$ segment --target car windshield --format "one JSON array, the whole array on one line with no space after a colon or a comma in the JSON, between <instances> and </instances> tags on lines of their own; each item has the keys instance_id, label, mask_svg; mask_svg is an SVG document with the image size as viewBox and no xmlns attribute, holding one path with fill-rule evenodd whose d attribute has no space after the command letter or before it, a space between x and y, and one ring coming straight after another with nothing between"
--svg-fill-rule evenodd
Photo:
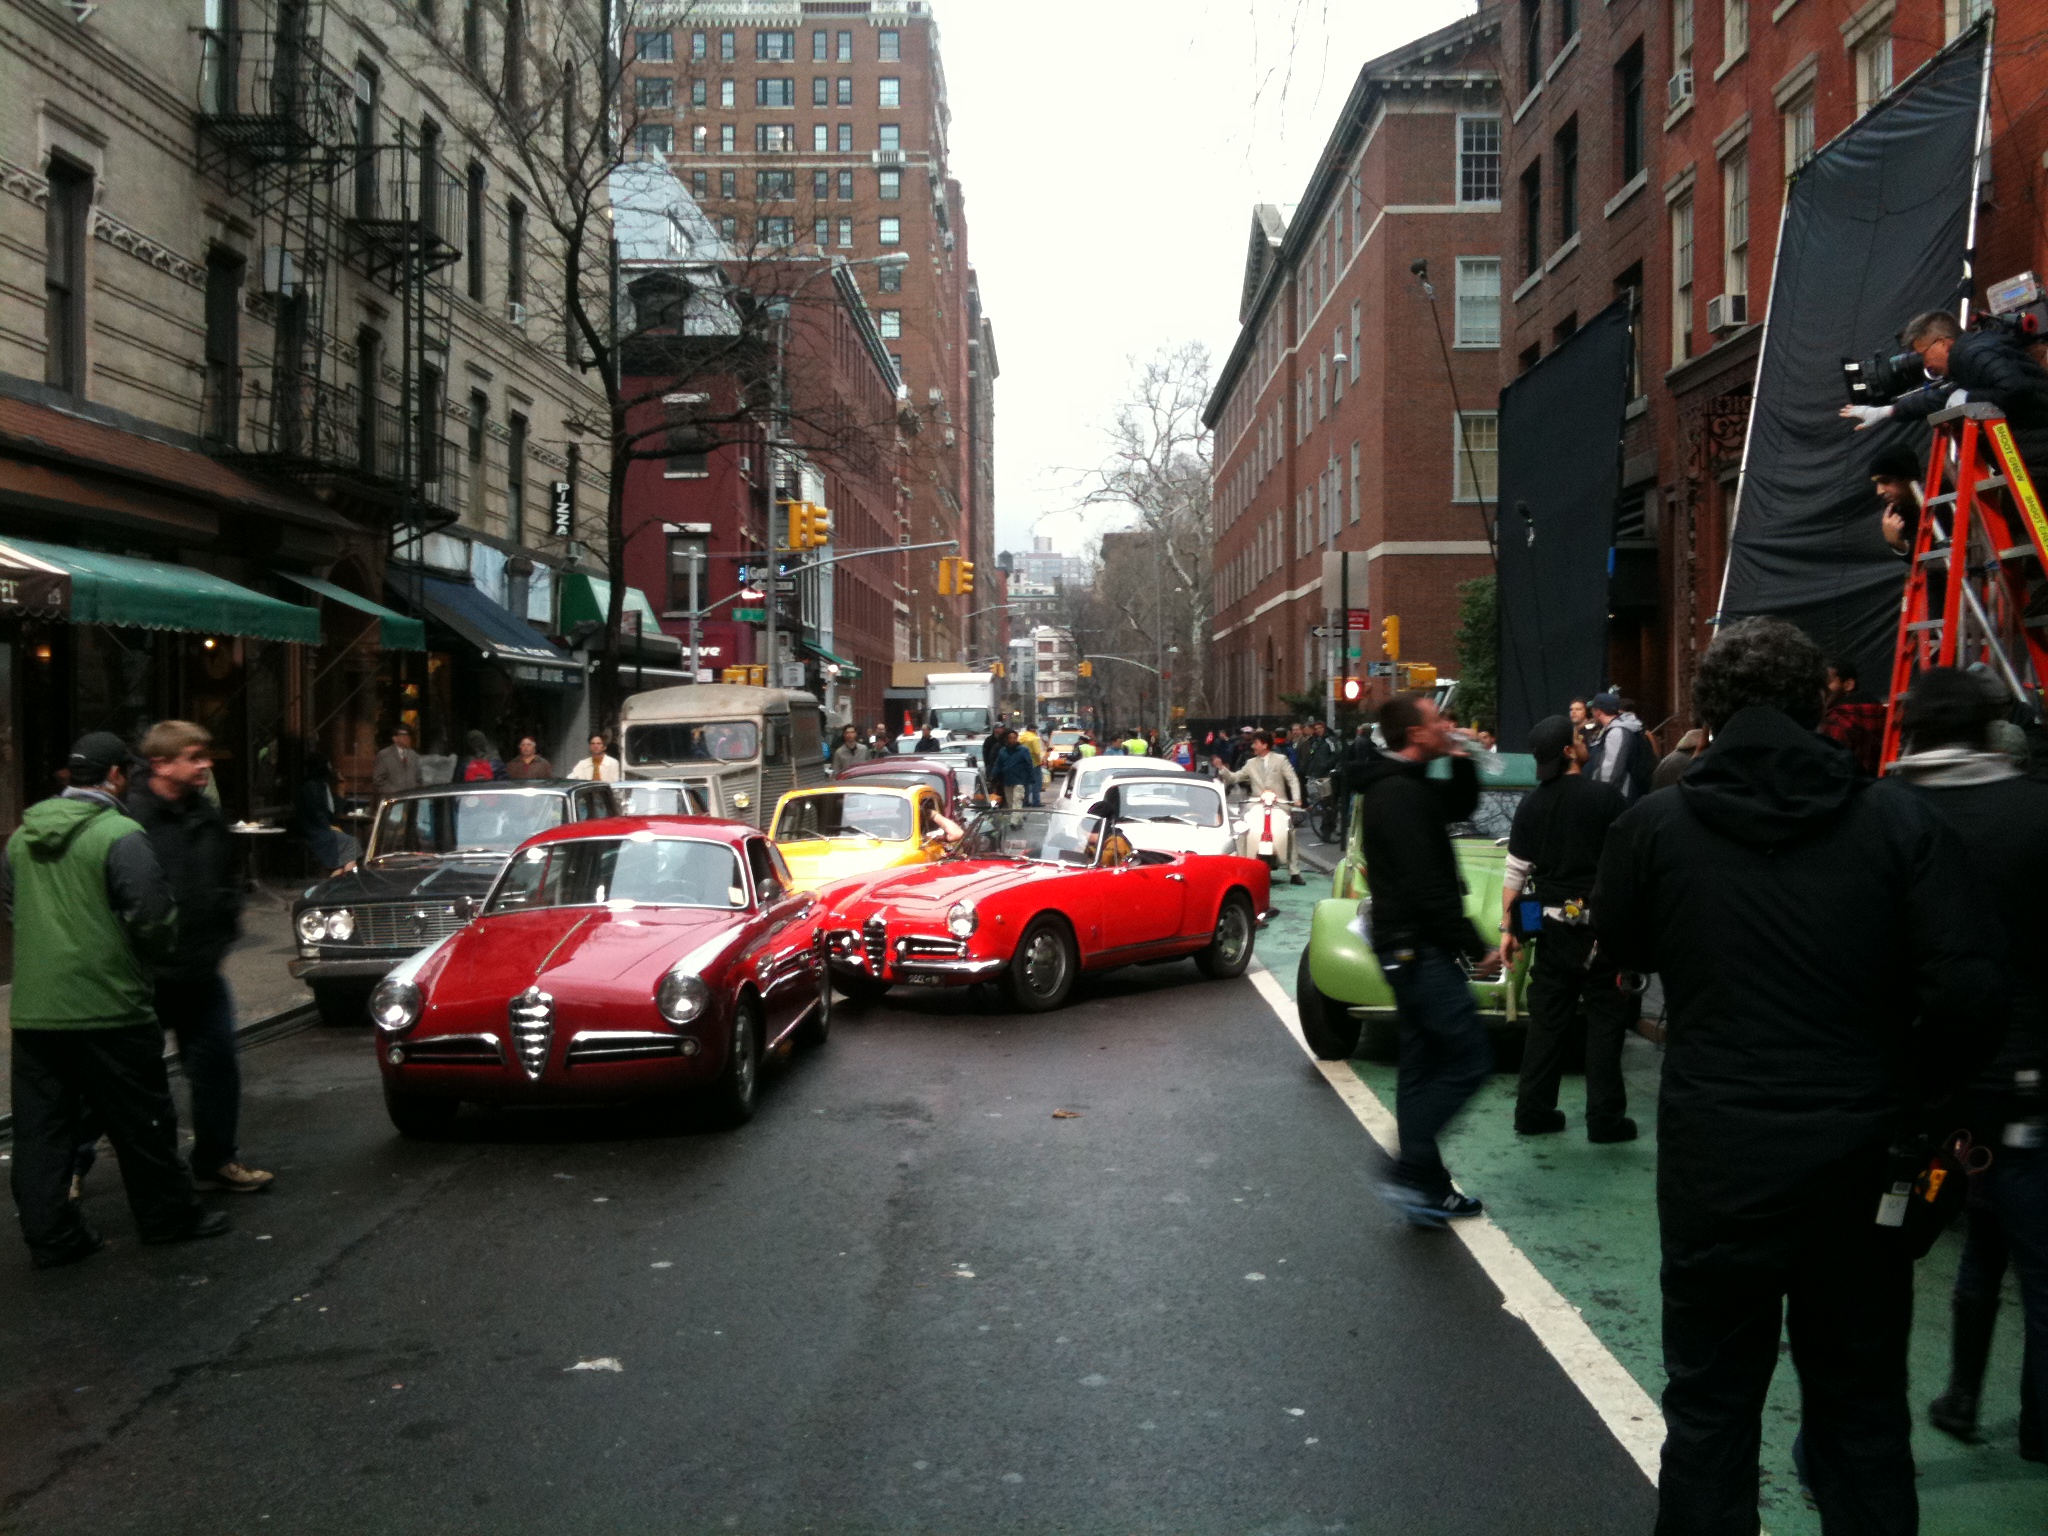
<instances>
[{"instance_id":1,"label":"car windshield","mask_svg":"<svg viewBox=\"0 0 2048 1536\"><path fill-rule=\"evenodd\" d=\"M509 864L486 908L486 916L556 906L611 905L682 906L733 909L747 906L745 883L735 851L723 843L692 839L662 838L643 833L620 838L588 838L549 843L525 850Z\"/></svg>"},{"instance_id":2,"label":"car windshield","mask_svg":"<svg viewBox=\"0 0 2048 1536\"><path fill-rule=\"evenodd\" d=\"M942 707L931 710L931 727L934 732L957 731L972 734L982 734L987 732L990 726L988 709L979 707Z\"/></svg>"},{"instance_id":3,"label":"car windshield","mask_svg":"<svg viewBox=\"0 0 2048 1536\"><path fill-rule=\"evenodd\" d=\"M910 838L912 813L911 801L899 794L842 790L806 794L790 800L779 809L771 836L778 842L830 841L837 839L900 841Z\"/></svg>"},{"instance_id":4,"label":"car windshield","mask_svg":"<svg viewBox=\"0 0 2048 1536\"><path fill-rule=\"evenodd\" d=\"M396 799L386 803L373 829L369 858L414 854L507 853L532 836L562 824L568 802L563 794L553 791L498 790Z\"/></svg>"},{"instance_id":5,"label":"car windshield","mask_svg":"<svg viewBox=\"0 0 2048 1536\"><path fill-rule=\"evenodd\" d=\"M995 810L976 818L959 848L963 857L1016 859L1073 866L1091 866L1097 861L1102 825L1101 818L1045 809Z\"/></svg>"},{"instance_id":6,"label":"car windshield","mask_svg":"<svg viewBox=\"0 0 2048 1536\"><path fill-rule=\"evenodd\" d=\"M1071 748L1077 745L1080 739L1080 733L1076 731L1056 731L1051 736L1050 743L1053 747L1062 749Z\"/></svg>"},{"instance_id":7,"label":"car windshield","mask_svg":"<svg viewBox=\"0 0 2048 1536\"><path fill-rule=\"evenodd\" d=\"M756 721L725 721L694 723L655 723L629 726L624 737L627 761L635 765L676 764L694 762L752 762L759 754L760 731Z\"/></svg>"},{"instance_id":8,"label":"car windshield","mask_svg":"<svg viewBox=\"0 0 2048 1536\"><path fill-rule=\"evenodd\" d=\"M653 782L622 782L614 785L613 790L621 804L621 814L637 816L701 816L710 814L708 798L703 786Z\"/></svg>"},{"instance_id":9,"label":"car windshield","mask_svg":"<svg viewBox=\"0 0 2048 1536\"><path fill-rule=\"evenodd\" d=\"M1223 825L1221 797L1215 787L1192 780L1185 783L1137 782L1119 786L1119 819L1176 822L1192 826L1213 828Z\"/></svg>"},{"instance_id":10,"label":"car windshield","mask_svg":"<svg viewBox=\"0 0 2048 1536\"><path fill-rule=\"evenodd\" d=\"M1449 832L1453 837L1476 838L1491 840L1503 839L1509 836L1517 808L1531 790L1527 788L1487 788L1480 792L1478 803L1469 819L1449 824Z\"/></svg>"}]
</instances>

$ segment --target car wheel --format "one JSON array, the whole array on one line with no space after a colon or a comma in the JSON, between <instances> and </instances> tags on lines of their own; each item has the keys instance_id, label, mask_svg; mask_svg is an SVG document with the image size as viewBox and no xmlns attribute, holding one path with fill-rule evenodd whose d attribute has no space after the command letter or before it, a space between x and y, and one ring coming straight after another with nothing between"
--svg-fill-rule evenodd
<instances>
[{"instance_id":1,"label":"car wheel","mask_svg":"<svg viewBox=\"0 0 2048 1536\"><path fill-rule=\"evenodd\" d=\"M384 1095L388 1116L400 1135L409 1139L433 1141L444 1139L453 1128L460 1106L458 1100L445 1097L408 1094L387 1087Z\"/></svg>"},{"instance_id":2,"label":"car wheel","mask_svg":"<svg viewBox=\"0 0 2048 1536\"><path fill-rule=\"evenodd\" d=\"M324 1025L335 1027L363 1027L369 1024L370 987L329 983L312 986L314 1004Z\"/></svg>"},{"instance_id":3,"label":"car wheel","mask_svg":"<svg viewBox=\"0 0 2048 1536\"><path fill-rule=\"evenodd\" d=\"M1316 1057L1323 1060L1347 1060L1357 1051L1362 1026L1343 1004L1319 992L1312 978L1309 953L1304 949L1298 971L1296 996L1298 1015L1304 1038Z\"/></svg>"},{"instance_id":4,"label":"car wheel","mask_svg":"<svg viewBox=\"0 0 2048 1536\"><path fill-rule=\"evenodd\" d=\"M1004 973L1004 989L1012 1005L1025 1012L1043 1012L1058 1008L1070 997L1078 969L1078 959L1073 939L1062 921L1049 916L1040 916L1025 930Z\"/></svg>"},{"instance_id":5,"label":"car wheel","mask_svg":"<svg viewBox=\"0 0 2048 1536\"><path fill-rule=\"evenodd\" d=\"M761 1024L759 1006L750 1000L741 1000L734 1006L730 1044L725 1065L708 1093L708 1107L714 1119L724 1127L737 1127L752 1118L756 1104L761 1058Z\"/></svg>"},{"instance_id":6,"label":"car wheel","mask_svg":"<svg viewBox=\"0 0 2048 1536\"><path fill-rule=\"evenodd\" d=\"M833 984L828 969L821 964L818 976L818 995L816 1005L795 1033L798 1042L808 1048L823 1045L829 1037L833 999Z\"/></svg>"},{"instance_id":7,"label":"car wheel","mask_svg":"<svg viewBox=\"0 0 2048 1536\"><path fill-rule=\"evenodd\" d=\"M1230 979L1242 975L1251 960L1254 947L1255 924L1249 899L1240 892L1231 892L1223 901L1211 942L1194 957L1203 974L1211 979Z\"/></svg>"}]
</instances>

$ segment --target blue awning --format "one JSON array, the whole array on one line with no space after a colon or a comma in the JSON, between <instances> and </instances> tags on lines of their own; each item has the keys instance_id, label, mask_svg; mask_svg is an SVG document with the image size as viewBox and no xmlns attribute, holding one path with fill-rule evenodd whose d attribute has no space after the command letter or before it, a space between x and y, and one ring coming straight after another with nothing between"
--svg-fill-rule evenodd
<instances>
[{"instance_id":1,"label":"blue awning","mask_svg":"<svg viewBox=\"0 0 2048 1536\"><path fill-rule=\"evenodd\" d=\"M560 686L581 686L583 675L581 664L471 584L407 572L396 573L387 580L387 590L402 601L410 602L416 593L426 616L456 634L485 657L506 666L517 680Z\"/></svg>"}]
</instances>

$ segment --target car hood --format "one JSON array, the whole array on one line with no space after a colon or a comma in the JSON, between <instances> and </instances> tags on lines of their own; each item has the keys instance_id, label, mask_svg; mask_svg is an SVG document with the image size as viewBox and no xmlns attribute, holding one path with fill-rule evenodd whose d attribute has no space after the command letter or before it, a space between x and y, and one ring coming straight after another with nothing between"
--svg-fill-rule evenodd
<instances>
[{"instance_id":1,"label":"car hood","mask_svg":"<svg viewBox=\"0 0 2048 1536\"><path fill-rule=\"evenodd\" d=\"M811 890L830 882L885 869L919 859L922 849L918 842L902 840L873 843L842 840L837 842L801 841L777 845L790 869L795 890Z\"/></svg>"},{"instance_id":2,"label":"car hood","mask_svg":"<svg viewBox=\"0 0 2048 1536\"><path fill-rule=\"evenodd\" d=\"M301 904L334 905L382 901L479 899L489 892L509 858L508 854L439 857L418 855L396 855L308 887L300 898Z\"/></svg>"},{"instance_id":3,"label":"car hood","mask_svg":"<svg viewBox=\"0 0 2048 1536\"><path fill-rule=\"evenodd\" d=\"M505 914L475 921L454 937L430 981L430 1012L445 1019L482 1010L501 1022L506 1003L534 985L556 997L558 1008L573 1003L594 1013L649 1005L662 975L678 961L690 957L699 972L720 955L723 939L739 930L736 914L687 908L611 908L566 907Z\"/></svg>"},{"instance_id":4,"label":"car hood","mask_svg":"<svg viewBox=\"0 0 2048 1536\"><path fill-rule=\"evenodd\" d=\"M875 907L885 905L907 917L941 920L952 905L966 898L979 902L1000 891L1013 890L1037 881L1061 879L1078 871L1073 867L1034 864L1015 860L954 859L924 865L844 888L829 900L833 911L841 915L857 913L862 916Z\"/></svg>"}]
</instances>

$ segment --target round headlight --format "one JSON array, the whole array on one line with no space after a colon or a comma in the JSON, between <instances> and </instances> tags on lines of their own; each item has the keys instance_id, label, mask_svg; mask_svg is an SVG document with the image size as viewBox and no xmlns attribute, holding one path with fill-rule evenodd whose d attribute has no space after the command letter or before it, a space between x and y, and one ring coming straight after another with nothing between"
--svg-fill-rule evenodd
<instances>
[{"instance_id":1,"label":"round headlight","mask_svg":"<svg viewBox=\"0 0 2048 1536\"><path fill-rule=\"evenodd\" d=\"M371 1018L378 1028L389 1033L402 1033L415 1025L421 1016L423 1001L419 988L411 982L386 977L373 991L370 1002Z\"/></svg>"},{"instance_id":2,"label":"round headlight","mask_svg":"<svg viewBox=\"0 0 2048 1536\"><path fill-rule=\"evenodd\" d=\"M699 976L671 970L658 985L655 1002L658 1010L670 1023L685 1024L695 1020L708 1009L711 998L710 990Z\"/></svg>"},{"instance_id":3,"label":"round headlight","mask_svg":"<svg viewBox=\"0 0 2048 1536\"><path fill-rule=\"evenodd\" d=\"M327 913L317 909L306 909L299 913L296 922L298 935L303 942L316 945L326 934Z\"/></svg>"},{"instance_id":4,"label":"round headlight","mask_svg":"<svg viewBox=\"0 0 2048 1536\"><path fill-rule=\"evenodd\" d=\"M343 909L329 914L326 925L327 936L332 939L345 942L351 938L355 927L355 922L351 910Z\"/></svg>"},{"instance_id":5,"label":"round headlight","mask_svg":"<svg viewBox=\"0 0 2048 1536\"><path fill-rule=\"evenodd\" d=\"M732 803L736 809L743 810L749 809L753 801L749 792L739 791L732 796Z\"/></svg>"},{"instance_id":6,"label":"round headlight","mask_svg":"<svg viewBox=\"0 0 2048 1536\"><path fill-rule=\"evenodd\" d=\"M973 901L963 900L953 905L947 915L947 929L953 936L963 939L970 937L978 927L978 913Z\"/></svg>"}]
</instances>

